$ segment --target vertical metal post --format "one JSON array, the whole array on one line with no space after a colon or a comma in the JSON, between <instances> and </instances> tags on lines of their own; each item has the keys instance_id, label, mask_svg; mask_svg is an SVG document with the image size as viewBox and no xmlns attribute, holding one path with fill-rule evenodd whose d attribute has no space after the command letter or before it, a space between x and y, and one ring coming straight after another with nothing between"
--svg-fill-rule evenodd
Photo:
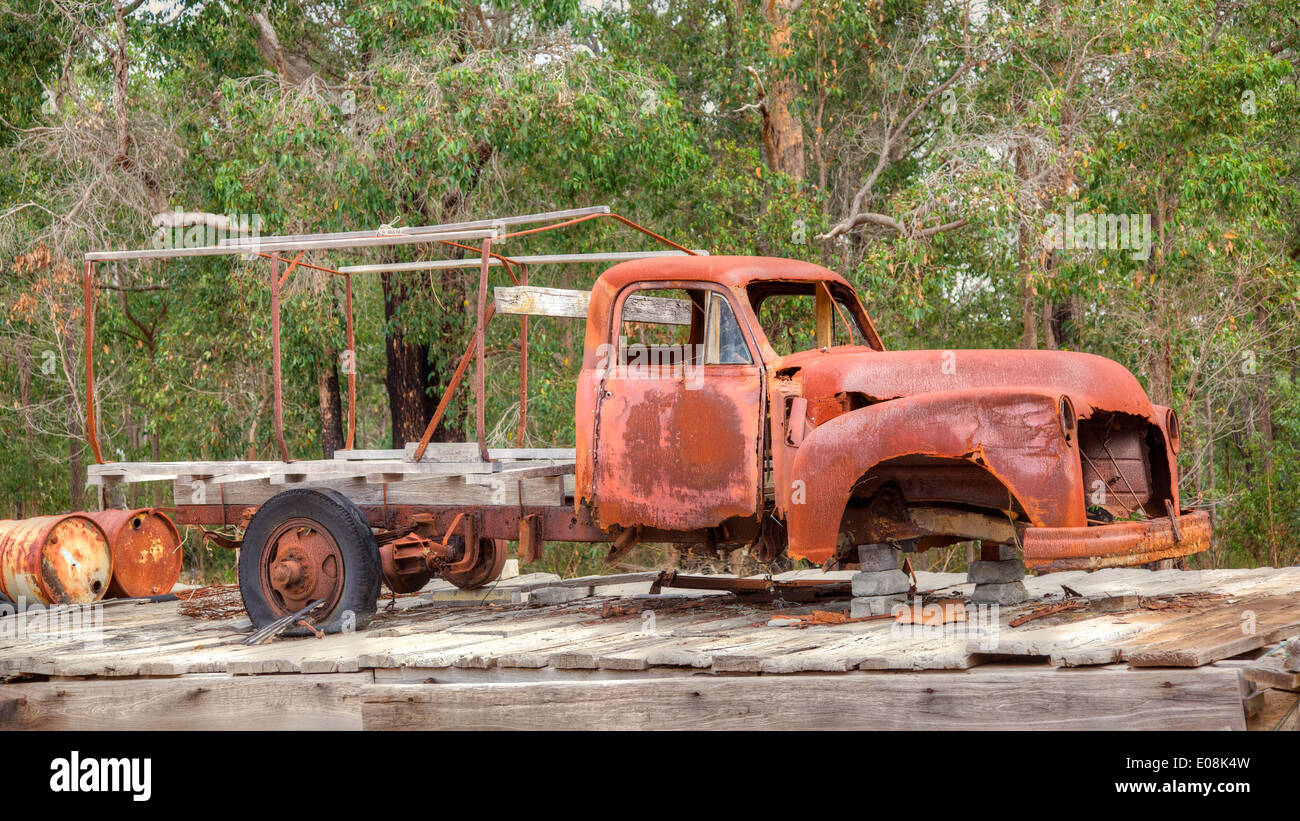
<instances>
[{"instance_id":1,"label":"vertical metal post","mask_svg":"<svg viewBox=\"0 0 1300 821\"><path fill-rule=\"evenodd\" d=\"M345 449L352 450L354 446L355 432L356 400L356 377L357 355L354 336L353 303L351 274L345 276L346 335L349 354L348 393L348 425Z\"/></svg>"},{"instance_id":2,"label":"vertical metal post","mask_svg":"<svg viewBox=\"0 0 1300 821\"><path fill-rule=\"evenodd\" d=\"M272 326L273 386L273 411L274 429L282 460L286 462L291 461L284 438L283 425L283 409L280 329L280 283L279 274L280 256L278 251L272 253L270 263Z\"/></svg>"},{"instance_id":3,"label":"vertical metal post","mask_svg":"<svg viewBox=\"0 0 1300 821\"><path fill-rule=\"evenodd\" d=\"M527 418L528 365L529 353L529 317L526 313L521 319L520 374L519 425L516 440L516 447L523 447L526 432ZM528 285L528 268L525 264L521 270L519 284L524 286Z\"/></svg>"},{"instance_id":4,"label":"vertical metal post","mask_svg":"<svg viewBox=\"0 0 1300 821\"><path fill-rule=\"evenodd\" d=\"M491 243L491 237L485 237L482 242L479 285L477 302L476 361L475 391L476 397L476 412L475 416L476 436L482 460L488 461L485 426L486 381L485 366L485 346L487 314L487 304L486 300Z\"/></svg>"},{"instance_id":5,"label":"vertical metal post","mask_svg":"<svg viewBox=\"0 0 1300 821\"><path fill-rule=\"evenodd\" d=\"M97 423L95 403L94 359L95 313L95 292L94 279L97 266L94 261L86 260L84 267L84 317L83 325L85 349L86 389L86 407L85 422L87 439L96 462L100 465L104 463L97 435Z\"/></svg>"}]
</instances>

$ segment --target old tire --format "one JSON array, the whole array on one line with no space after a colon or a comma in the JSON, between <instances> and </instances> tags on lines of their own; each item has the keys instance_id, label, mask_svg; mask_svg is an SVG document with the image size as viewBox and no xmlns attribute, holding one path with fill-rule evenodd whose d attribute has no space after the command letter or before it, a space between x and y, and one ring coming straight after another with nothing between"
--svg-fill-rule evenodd
<instances>
[{"instance_id":1,"label":"old tire","mask_svg":"<svg viewBox=\"0 0 1300 821\"><path fill-rule=\"evenodd\" d=\"M367 520L354 503L334 490L293 489L274 496L257 510L247 529L239 559L239 585L245 608L254 626L259 628L301 609L317 597L327 601L307 620L326 634L365 628L374 616L382 578L379 550ZM298 624L282 633L287 636L311 635L307 629Z\"/></svg>"}]
</instances>

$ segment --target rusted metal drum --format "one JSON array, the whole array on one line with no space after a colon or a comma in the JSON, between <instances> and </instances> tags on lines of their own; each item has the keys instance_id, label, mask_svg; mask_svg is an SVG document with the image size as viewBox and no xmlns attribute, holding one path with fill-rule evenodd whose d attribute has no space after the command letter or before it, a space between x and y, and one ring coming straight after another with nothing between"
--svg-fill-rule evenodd
<instances>
[{"instance_id":1,"label":"rusted metal drum","mask_svg":"<svg viewBox=\"0 0 1300 821\"><path fill-rule=\"evenodd\" d=\"M182 568L181 538L177 529L170 519L160 511L147 508L135 510L112 509L88 514L107 534L113 558L113 571L107 594L109 598L142 597L169 593L177 581Z\"/></svg>"},{"instance_id":2,"label":"rusted metal drum","mask_svg":"<svg viewBox=\"0 0 1300 821\"><path fill-rule=\"evenodd\" d=\"M12 600L25 599L26 603L55 604L90 603L106 595L112 573L112 554L107 536L101 527L84 514L74 513L21 520L0 520L0 589Z\"/></svg>"}]
</instances>

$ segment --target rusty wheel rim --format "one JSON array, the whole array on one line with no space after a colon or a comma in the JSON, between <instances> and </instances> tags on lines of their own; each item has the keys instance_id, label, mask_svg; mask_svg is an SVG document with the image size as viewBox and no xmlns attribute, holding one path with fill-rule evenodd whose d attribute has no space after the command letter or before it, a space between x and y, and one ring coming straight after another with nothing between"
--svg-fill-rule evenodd
<instances>
[{"instance_id":1,"label":"rusty wheel rim","mask_svg":"<svg viewBox=\"0 0 1300 821\"><path fill-rule=\"evenodd\" d=\"M485 585L495 580L499 575L504 564L506 553L505 543L500 540L482 538L479 543L480 549L478 559L472 567L459 573L443 572L442 577L447 581L462 589L474 589Z\"/></svg>"},{"instance_id":2,"label":"rusty wheel rim","mask_svg":"<svg viewBox=\"0 0 1300 821\"><path fill-rule=\"evenodd\" d=\"M316 611L320 616L309 620L316 621L333 611L342 596L344 572L342 552L333 536L316 521L304 518L293 518L279 525L269 536L261 556L259 576L266 600L279 615L288 615L302 609L316 599L325 598L325 605Z\"/></svg>"}]
</instances>

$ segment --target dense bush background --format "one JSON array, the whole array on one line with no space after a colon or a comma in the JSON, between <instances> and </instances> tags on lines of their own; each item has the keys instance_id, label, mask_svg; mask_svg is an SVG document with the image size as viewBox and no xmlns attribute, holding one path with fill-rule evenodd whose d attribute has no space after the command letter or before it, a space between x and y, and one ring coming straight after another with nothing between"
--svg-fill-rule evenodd
<instances>
[{"instance_id":1,"label":"dense bush background","mask_svg":"<svg viewBox=\"0 0 1300 821\"><path fill-rule=\"evenodd\" d=\"M80 258L90 248L148 246L153 215L174 210L259 215L268 234L430 223L603 203L691 247L819 260L854 280L889 347L1035 347L1093 351L1120 360L1183 419L1183 499L1215 511L1216 546L1200 565L1289 564L1300 558L1300 468L1298 144L1297 22L1281 1L1117 0L1099 6L1042 0L542 0L489 3L396 0L296 2L8 0L0 7L0 474L0 516L22 517L84 506ZM266 266L235 258L101 266L98 369L105 458L271 458ZM359 448L414 439L467 340L475 271L357 278ZM286 421L293 452L313 456L337 447L338 356L344 345L339 281L303 270L291 281L285 309ZM528 444L571 444L573 383L583 335L579 323L534 320ZM1151 226L1149 251L1048 247L1052 224L1067 214L1141 215ZM517 322L493 328L490 425L500 443L516 437ZM644 239L607 223L512 241L510 253L649 248ZM579 266L536 269L532 283L583 288L600 270ZM190 564L210 577L228 571L228 559L194 547ZM454 405L439 438L460 438L471 425L464 402ZM345 262L415 258L431 251L410 247L358 254ZM549 558L559 570L591 569L592 548ZM123 502L156 503L153 490L134 488Z\"/></svg>"}]
</instances>

